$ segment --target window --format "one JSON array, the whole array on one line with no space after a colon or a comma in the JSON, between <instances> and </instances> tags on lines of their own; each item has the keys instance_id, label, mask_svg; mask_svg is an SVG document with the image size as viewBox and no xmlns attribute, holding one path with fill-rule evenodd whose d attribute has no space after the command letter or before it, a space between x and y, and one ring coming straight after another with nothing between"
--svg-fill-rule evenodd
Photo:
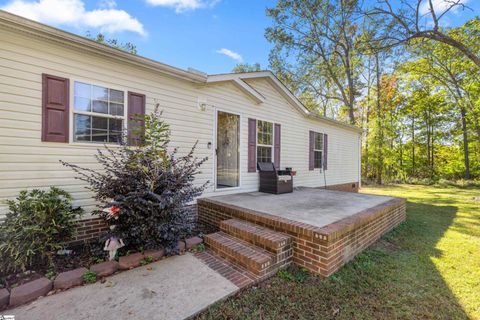
<instances>
[{"instance_id":1,"label":"window","mask_svg":"<svg viewBox=\"0 0 480 320\"><path fill-rule=\"evenodd\" d=\"M323 164L323 146L324 138L323 133L316 133L315 131L314 136L314 168L322 168Z\"/></svg>"},{"instance_id":2,"label":"window","mask_svg":"<svg viewBox=\"0 0 480 320\"><path fill-rule=\"evenodd\" d=\"M100 86L79 82L75 82L74 87L74 95L73 122L74 126L73 137L74 141L79 142L110 143L118 143L121 139L124 126L125 113L124 92Z\"/></svg>"},{"instance_id":3,"label":"window","mask_svg":"<svg viewBox=\"0 0 480 320\"><path fill-rule=\"evenodd\" d=\"M273 123L265 121L258 120L257 123L257 162L272 162L273 152Z\"/></svg>"}]
</instances>

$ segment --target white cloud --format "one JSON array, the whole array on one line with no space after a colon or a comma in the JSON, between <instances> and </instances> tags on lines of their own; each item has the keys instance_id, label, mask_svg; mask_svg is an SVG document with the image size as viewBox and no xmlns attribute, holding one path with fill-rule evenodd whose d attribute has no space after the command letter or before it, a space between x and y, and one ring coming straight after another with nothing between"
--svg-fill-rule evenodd
<instances>
[{"instance_id":1,"label":"white cloud","mask_svg":"<svg viewBox=\"0 0 480 320\"><path fill-rule=\"evenodd\" d=\"M138 33L142 35L147 35L142 25L139 21L124 10L115 9L116 1L108 0L100 2L100 8L90 11L86 10L82 0L38 0L34 1L26 0L13 0L0 9L37 21L49 24L58 25L68 25L78 27L96 28L103 32L111 33L125 31L129 31Z\"/></svg>"},{"instance_id":2,"label":"white cloud","mask_svg":"<svg viewBox=\"0 0 480 320\"><path fill-rule=\"evenodd\" d=\"M177 13L204 8L211 7L215 6L221 0L146 0L147 3L154 6L160 6L174 8Z\"/></svg>"},{"instance_id":3,"label":"white cloud","mask_svg":"<svg viewBox=\"0 0 480 320\"><path fill-rule=\"evenodd\" d=\"M116 5L117 5L115 0L100 0L98 6L101 8L112 9L116 7Z\"/></svg>"},{"instance_id":4,"label":"white cloud","mask_svg":"<svg viewBox=\"0 0 480 320\"><path fill-rule=\"evenodd\" d=\"M241 55L228 49L224 48L220 49L215 51L217 52L217 53L225 55L233 59L241 62L243 59Z\"/></svg>"},{"instance_id":5,"label":"white cloud","mask_svg":"<svg viewBox=\"0 0 480 320\"><path fill-rule=\"evenodd\" d=\"M457 2L457 0L433 0L432 3L434 9L437 16L439 15L449 8L452 4ZM421 5L420 8L420 12L422 15L430 13L430 7L429 2L428 0L424 0ZM460 6L455 6L451 11L455 13L459 11L462 7ZM458 3L461 4L465 4L470 1L468 0L459 0Z\"/></svg>"}]
</instances>

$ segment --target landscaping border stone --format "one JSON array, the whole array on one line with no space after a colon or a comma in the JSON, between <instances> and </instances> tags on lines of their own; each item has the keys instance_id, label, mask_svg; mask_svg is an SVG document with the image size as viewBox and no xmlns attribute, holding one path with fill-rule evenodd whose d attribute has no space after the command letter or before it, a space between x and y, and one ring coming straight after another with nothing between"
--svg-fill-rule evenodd
<instances>
[{"instance_id":1,"label":"landscaping border stone","mask_svg":"<svg viewBox=\"0 0 480 320\"><path fill-rule=\"evenodd\" d=\"M55 290L60 289L67 289L76 286L82 285L83 283L83 278L84 274L89 270L84 267L82 267L73 270L61 273L55 278L54 283L54 288Z\"/></svg>"},{"instance_id":2,"label":"landscaping border stone","mask_svg":"<svg viewBox=\"0 0 480 320\"><path fill-rule=\"evenodd\" d=\"M1 289L0 290L0 309L1 309L5 307L9 304L10 292L5 288Z\"/></svg>"},{"instance_id":3,"label":"landscaping border stone","mask_svg":"<svg viewBox=\"0 0 480 320\"><path fill-rule=\"evenodd\" d=\"M110 275L116 272L119 268L119 263L116 261L108 261L100 263L90 266L90 271L94 272L99 277L105 277Z\"/></svg>"},{"instance_id":4,"label":"landscaping border stone","mask_svg":"<svg viewBox=\"0 0 480 320\"><path fill-rule=\"evenodd\" d=\"M192 248L202 243L203 243L203 239L197 236L196 236L189 238L185 240L186 248L187 250Z\"/></svg>"},{"instance_id":5,"label":"landscaping border stone","mask_svg":"<svg viewBox=\"0 0 480 320\"><path fill-rule=\"evenodd\" d=\"M141 253L133 253L127 256L123 256L119 258L119 269L124 270L126 270L140 266L140 262L144 259L144 255Z\"/></svg>"},{"instance_id":6,"label":"landscaping border stone","mask_svg":"<svg viewBox=\"0 0 480 320\"><path fill-rule=\"evenodd\" d=\"M150 257L154 259L154 260L158 260L162 258L165 254L165 250L162 248L163 249L155 250L148 250L144 252L144 256L146 257Z\"/></svg>"},{"instance_id":7,"label":"landscaping border stone","mask_svg":"<svg viewBox=\"0 0 480 320\"><path fill-rule=\"evenodd\" d=\"M58 290L66 289L84 284L83 275L89 271L86 267L83 267L61 273L52 281L45 277L29 282L14 288L9 293L8 289L0 289L0 310L6 307L15 307L32 301L41 296L46 296L51 290L54 293L53 289ZM109 261L103 262L90 266L90 270L95 273L98 277L106 277L111 275L119 270L126 270L135 268L140 266L143 259L150 256L154 260L159 260L164 257L166 252L164 248L156 250L148 250L143 253L133 253L127 256L120 257L118 261ZM188 238L190 239L179 240L176 247L180 252L184 252L188 244L188 248L192 248L197 245L203 242L203 238L195 237Z\"/></svg>"},{"instance_id":8,"label":"landscaping border stone","mask_svg":"<svg viewBox=\"0 0 480 320\"><path fill-rule=\"evenodd\" d=\"M29 282L14 288L11 290L10 297L9 306L15 306L29 302L39 297L47 294L53 287L53 283L48 278L42 277L42 278Z\"/></svg>"},{"instance_id":9,"label":"landscaping border stone","mask_svg":"<svg viewBox=\"0 0 480 320\"><path fill-rule=\"evenodd\" d=\"M185 246L185 241L181 240L179 240L176 247L181 252L185 250L186 244Z\"/></svg>"}]
</instances>

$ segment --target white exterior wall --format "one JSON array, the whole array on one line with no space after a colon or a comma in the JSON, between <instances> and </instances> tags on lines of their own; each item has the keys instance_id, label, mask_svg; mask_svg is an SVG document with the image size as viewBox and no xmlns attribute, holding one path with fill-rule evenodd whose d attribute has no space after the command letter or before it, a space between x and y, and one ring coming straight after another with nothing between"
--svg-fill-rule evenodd
<instances>
[{"instance_id":1,"label":"white exterior wall","mask_svg":"<svg viewBox=\"0 0 480 320\"><path fill-rule=\"evenodd\" d=\"M258 191L258 174L247 172L248 117L281 124L281 167L293 167L297 172L294 182L295 186L323 186L323 175L318 170L308 171L309 139L309 130L327 133L329 137L327 181L328 185L360 181L359 133L342 127L307 119L296 110L264 79L250 79L245 81L266 98L265 102L258 105L229 82L201 85L161 75L159 73L65 47L1 29L0 39L0 201L15 197L21 189L57 186L70 192L76 200L74 204L84 207L87 211L93 209L94 203L83 182L75 179L73 171L61 165L60 160L94 168L99 167L93 156L100 145L80 143L54 143L41 141L42 86L42 72L70 79L71 113L73 109L73 84L75 80L145 94L147 101L147 113L152 111L155 104L159 102L165 120L170 124L172 133L172 145L186 153L198 139L197 157L209 157L196 179L196 183L212 182L203 196L218 195L233 192ZM241 187L234 190L215 191L213 187L214 173L214 147L207 149L207 142L214 142L214 109L241 114ZM202 112L196 107L199 97L210 105ZM0 219L6 208L4 204L0 204Z\"/></svg>"}]
</instances>

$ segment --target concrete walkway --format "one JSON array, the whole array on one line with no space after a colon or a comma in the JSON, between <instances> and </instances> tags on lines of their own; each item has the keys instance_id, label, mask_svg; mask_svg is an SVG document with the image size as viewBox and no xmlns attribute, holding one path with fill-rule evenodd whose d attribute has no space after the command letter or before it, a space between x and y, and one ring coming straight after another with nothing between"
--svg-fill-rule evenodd
<instances>
[{"instance_id":1,"label":"concrete walkway","mask_svg":"<svg viewBox=\"0 0 480 320\"><path fill-rule=\"evenodd\" d=\"M37 300L27 305L2 312L4 314L15 315L15 319L22 320L41 320L62 319L75 320L90 319L109 320L152 319L167 320L184 319L202 310L211 304L238 291L238 287L212 269L188 252L186 255L172 257L109 277L105 283L98 283L75 288Z\"/></svg>"}]
</instances>

